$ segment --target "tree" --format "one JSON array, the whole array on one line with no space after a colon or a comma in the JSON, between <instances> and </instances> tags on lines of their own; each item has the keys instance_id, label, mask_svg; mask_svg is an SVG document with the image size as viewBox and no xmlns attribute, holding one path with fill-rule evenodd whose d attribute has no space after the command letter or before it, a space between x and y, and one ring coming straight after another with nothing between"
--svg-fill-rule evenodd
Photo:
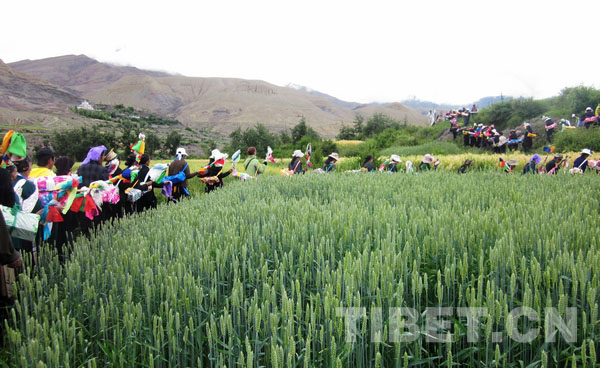
<instances>
[{"instance_id":1,"label":"tree","mask_svg":"<svg viewBox=\"0 0 600 368\"><path fill-rule=\"evenodd\" d=\"M341 140L352 140L356 138L355 129L355 128L348 126L346 126L342 124L342 126L340 129L339 133L336 137L336 139Z\"/></svg>"},{"instance_id":2,"label":"tree","mask_svg":"<svg viewBox=\"0 0 600 368\"><path fill-rule=\"evenodd\" d=\"M307 125L304 117L302 117L298 124L292 128L291 134L292 140L294 144L300 141L305 136L310 138L314 140L321 140L320 135L312 128Z\"/></svg>"},{"instance_id":3,"label":"tree","mask_svg":"<svg viewBox=\"0 0 600 368\"><path fill-rule=\"evenodd\" d=\"M307 127L306 122L304 117L302 117L298 124L293 127L291 133L291 135L293 143L297 143L299 141L306 135L307 131Z\"/></svg>"},{"instance_id":4,"label":"tree","mask_svg":"<svg viewBox=\"0 0 600 368\"><path fill-rule=\"evenodd\" d=\"M363 127L364 117L361 115L360 114L356 114L353 122L354 126L354 132L356 137L360 136L363 132Z\"/></svg>"},{"instance_id":5,"label":"tree","mask_svg":"<svg viewBox=\"0 0 600 368\"><path fill-rule=\"evenodd\" d=\"M80 129L60 131L55 133L51 139L51 146L53 147L56 156L68 156L78 161L85 159L90 148L97 146L103 145L109 149L114 148L114 144L117 140L115 134L112 132L103 132L98 129L85 127L81 127Z\"/></svg>"},{"instance_id":6,"label":"tree","mask_svg":"<svg viewBox=\"0 0 600 368\"><path fill-rule=\"evenodd\" d=\"M173 130L172 130L167 137L165 143L165 149L170 156L176 155L175 154L177 149L180 145L181 143L182 137L177 131Z\"/></svg>"},{"instance_id":7,"label":"tree","mask_svg":"<svg viewBox=\"0 0 600 368\"><path fill-rule=\"evenodd\" d=\"M146 135L145 143L146 141L145 149L145 153L152 157L153 156L155 152L159 151L161 147L161 142L159 138L153 133L151 132Z\"/></svg>"}]
</instances>

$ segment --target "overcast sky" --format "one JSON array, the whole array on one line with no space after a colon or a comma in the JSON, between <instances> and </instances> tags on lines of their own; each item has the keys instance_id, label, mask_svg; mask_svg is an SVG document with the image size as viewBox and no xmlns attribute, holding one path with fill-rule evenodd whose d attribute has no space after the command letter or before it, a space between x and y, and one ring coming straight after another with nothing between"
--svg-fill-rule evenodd
<instances>
[{"instance_id":1,"label":"overcast sky","mask_svg":"<svg viewBox=\"0 0 600 368\"><path fill-rule=\"evenodd\" d=\"M68 54L85 54L97 60L200 77L230 77L262 80L279 85L299 84L351 102L391 102L413 97L443 103L468 104L481 97L500 94L541 98L558 94L562 88L582 84L600 88L600 53L597 30L600 13L600 0L548 1L529 0L429 1L425 0L367 1L299 1L223 0L201 1L118 1L4 0L2 7L3 16L0 25L0 59L7 63L25 59L37 59Z\"/></svg>"}]
</instances>

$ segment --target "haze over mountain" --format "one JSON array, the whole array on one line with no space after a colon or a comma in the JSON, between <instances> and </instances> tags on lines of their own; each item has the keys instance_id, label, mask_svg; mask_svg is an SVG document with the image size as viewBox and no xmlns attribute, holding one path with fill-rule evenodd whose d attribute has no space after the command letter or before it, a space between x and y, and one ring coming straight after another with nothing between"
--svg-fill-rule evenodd
<instances>
[{"instance_id":1,"label":"haze over mountain","mask_svg":"<svg viewBox=\"0 0 600 368\"><path fill-rule=\"evenodd\" d=\"M238 127L248 127L260 122L275 131L291 128L304 116L308 124L326 137L334 137L342 124L351 124L356 114L360 114L367 118L376 113L383 113L395 119L418 125L426 125L426 118L415 110L397 103L361 105L340 100L322 93L301 88L280 87L263 81L228 78L210 78L188 77L102 63L83 55L70 55L38 60L25 60L9 64L14 70L49 82L93 103L114 105L122 104L158 113L167 117L176 118L186 125L194 128L205 127L226 134Z\"/></svg>"}]
</instances>

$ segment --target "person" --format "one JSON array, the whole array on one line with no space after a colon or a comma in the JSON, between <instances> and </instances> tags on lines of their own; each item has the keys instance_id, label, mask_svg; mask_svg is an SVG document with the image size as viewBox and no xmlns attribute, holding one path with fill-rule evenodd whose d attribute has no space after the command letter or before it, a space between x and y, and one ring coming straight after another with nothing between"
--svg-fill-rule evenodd
<instances>
[{"instance_id":1,"label":"person","mask_svg":"<svg viewBox=\"0 0 600 368\"><path fill-rule=\"evenodd\" d=\"M56 168L56 175L59 176L70 175L71 173L72 168L74 164L74 160L67 156L59 156L55 161L54 165Z\"/></svg>"},{"instance_id":2,"label":"person","mask_svg":"<svg viewBox=\"0 0 600 368\"><path fill-rule=\"evenodd\" d=\"M450 131L453 136L453 140L455 140L457 135L458 129L458 125L456 119L452 119L450 122L451 126L450 127Z\"/></svg>"},{"instance_id":3,"label":"person","mask_svg":"<svg viewBox=\"0 0 600 368\"><path fill-rule=\"evenodd\" d=\"M233 172L233 168L227 171L223 171L223 168L225 160L229 155L225 153L222 153L216 149L212 151L208 167L204 173L197 176L206 184L205 191L207 194L218 188L224 187L223 179L228 176Z\"/></svg>"},{"instance_id":4,"label":"person","mask_svg":"<svg viewBox=\"0 0 600 368\"><path fill-rule=\"evenodd\" d=\"M546 164L545 171L549 174L557 174L559 169L558 167L559 165L562 160L562 155L558 154L555 154L552 160Z\"/></svg>"},{"instance_id":5,"label":"person","mask_svg":"<svg viewBox=\"0 0 600 368\"><path fill-rule=\"evenodd\" d=\"M292 158L289 165L288 166L289 171L293 173L294 174L303 174L304 172L302 165L301 159L304 155L304 153L299 150L295 150L293 153Z\"/></svg>"},{"instance_id":6,"label":"person","mask_svg":"<svg viewBox=\"0 0 600 368\"><path fill-rule=\"evenodd\" d=\"M334 152L327 156L328 157L324 164L323 171L326 173L333 172L336 168L336 164L338 160L339 162L339 157L338 153Z\"/></svg>"},{"instance_id":7,"label":"person","mask_svg":"<svg viewBox=\"0 0 600 368\"><path fill-rule=\"evenodd\" d=\"M591 107L587 107L585 112L583 116L584 116L584 122L585 128L589 128L594 122L595 115Z\"/></svg>"},{"instance_id":8,"label":"person","mask_svg":"<svg viewBox=\"0 0 600 368\"><path fill-rule=\"evenodd\" d=\"M458 172L459 174L463 174L466 173L469 168L474 164L473 160L468 159L463 162L463 164L459 167Z\"/></svg>"},{"instance_id":9,"label":"person","mask_svg":"<svg viewBox=\"0 0 600 368\"><path fill-rule=\"evenodd\" d=\"M472 109L471 107L471 111L474 115L475 114L478 112L478 108L477 108L476 104L473 104Z\"/></svg>"},{"instance_id":10,"label":"person","mask_svg":"<svg viewBox=\"0 0 600 368\"><path fill-rule=\"evenodd\" d=\"M131 214L135 212L135 208L134 203L128 200L128 195L126 192L134 183L131 182L131 174L134 172L139 172L139 167L135 153L130 153L125 160L125 168L121 174L119 179L117 183L117 187L119 188L119 194L120 198L119 203L121 206L121 211L122 215L117 216L126 216Z\"/></svg>"},{"instance_id":11,"label":"person","mask_svg":"<svg viewBox=\"0 0 600 368\"><path fill-rule=\"evenodd\" d=\"M371 154L367 155L364 162L362 166L362 169L366 170L368 172L375 172L374 159L374 158Z\"/></svg>"},{"instance_id":12,"label":"person","mask_svg":"<svg viewBox=\"0 0 600 368\"><path fill-rule=\"evenodd\" d=\"M74 243L78 226L77 214L72 211L68 211L62 214L63 222L54 222L52 229L52 233L49 241L56 247L61 265L65 262L71 246ZM66 156L60 156L55 160L56 174L58 176L70 175L74 164L74 160Z\"/></svg>"},{"instance_id":13,"label":"person","mask_svg":"<svg viewBox=\"0 0 600 368\"><path fill-rule=\"evenodd\" d=\"M531 126L529 122L525 122L523 125L524 132L524 136L522 144L523 152L526 153L532 148L533 144L533 139L535 135Z\"/></svg>"},{"instance_id":14,"label":"person","mask_svg":"<svg viewBox=\"0 0 600 368\"><path fill-rule=\"evenodd\" d=\"M583 174L588 166L588 157L592 154L591 150L586 148L581 151L581 155L574 161L574 172L580 170L581 174L582 172Z\"/></svg>"},{"instance_id":15,"label":"person","mask_svg":"<svg viewBox=\"0 0 600 368\"><path fill-rule=\"evenodd\" d=\"M47 177L52 177L56 175L52 170L55 164L55 159L54 152L48 147L44 146L39 149L36 153L36 159L38 167L32 170L29 176L30 178Z\"/></svg>"},{"instance_id":16,"label":"person","mask_svg":"<svg viewBox=\"0 0 600 368\"><path fill-rule=\"evenodd\" d=\"M14 248L10 234L4 218L1 211L0 214L0 265L6 265L10 268L18 268L21 264L21 257L19 252ZM0 168L0 204L6 207L12 208L15 205L16 199L13 189L11 176L8 170Z\"/></svg>"},{"instance_id":17,"label":"person","mask_svg":"<svg viewBox=\"0 0 600 368\"><path fill-rule=\"evenodd\" d=\"M388 166L388 172L390 173L394 173L398 172L398 163L399 165L402 161L398 155L393 154L391 157L391 161Z\"/></svg>"},{"instance_id":18,"label":"person","mask_svg":"<svg viewBox=\"0 0 600 368\"><path fill-rule=\"evenodd\" d=\"M105 156L106 165L105 166L108 172L109 178L112 178L117 176L121 174L123 170L118 166L120 166L120 162L119 157L117 153L116 154L112 148Z\"/></svg>"},{"instance_id":19,"label":"person","mask_svg":"<svg viewBox=\"0 0 600 368\"><path fill-rule=\"evenodd\" d=\"M516 130L515 129L511 129L509 133L508 141L509 139L508 148L511 151L517 150L518 148L518 135Z\"/></svg>"},{"instance_id":20,"label":"person","mask_svg":"<svg viewBox=\"0 0 600 368\"><path fill-rule=\"evenodd\" d=\"M35 213L42 211L42 205L39 199L37 187L34 182L28 180L32 168L30 159L27 156L25 159L13 162L17 171L13 173L13 189L19 199L22 210L26 212Z\"/></svg>"},{"instance_id":21,"label":"person","mask_svg":"<svg viewBox=\"0 0 600 368\"><path fill-rule=\"evenodd\" d=\"M147 154L143 154L140 158L140 169L136 178L134 188L142 191L141 197L136 201L138 214L148 209L152 209L157 207L157 199L152 188L164 186L162 184L154 183L148 179L148 174L150 170L150 158Z\"/></svg>"},{"instance_id":22,"label":"person","mask_svg":"<svg viewBox=\"0 0 600 368\"><path fill-rule=\"evenodd\" d=\"M32 181L28 180L28 177L31 171L31 161L27 156L23 160L15 161L14 163L16 170L12 172L13 184L13 189L22 211L32 213L41 214L43 208L39 198L37 187ZM36 247L34 242L32 241L12 237L12 242L14 247L19 250L24 251L32 255L32 261L35 266L36 262Z\"/></svg>"},{"instance_id":23,"label":"person","mask_svg":"<svg viewBox=\"0 0 600 368\"><path fill-rule=\"evenodd\" d=\"M541 156L540 155L536 153L531 158L529 162L523 169L522 174L537 174L538 170L536 166L540 164L542 160Z\"/></svg>"},{"instance_id":24,"label":"person","mask_svg":"<svg viewBox=\"0 0 600 368\"><path fill-rule=\"evenodd\" d=\"M81 178L81 182L79 187L89 187L92 182L100 180L106 181L109 178L107 169L102 164L105 155L107 151L106 147L102 145L90 149L85 159L77 171L77 173Z\"/></svg>"},{"instance_id":25,"label":"person","mask_svg":"<svg viewBox=\"0 0 600 368\"><path fill-rule=\"evenodd\" d=\"M256 156L256 147L249 147L247 150L247 157L244 163L245 172L250 175L256 178L265 171L268 162L264 159L262 166ZM215 155L219 155L221 154L219 150L213 150L211 157L213 159Z\"/></svg>"},{"instance_id":26,"label":"person","mask_svg":"<svg viewBox=\"0 0 600 368\"><path fill-rule=\"evenodd\" d=\"M176 156L174 161L170 164L167 172L167 176L174 176L179 174L183 172L182 176L185 176L182 181L177 183L173 185L172 192L172 201L177 202L183 197L189 197L190 194L187 188L187 179L190 179L198 175L198 172L191 172L189 165L186 159L188 155L184 147L179 147L176 151Z\"/></svg>"},{"instance_id":27,"label":"person","mask_svg":"<svg viewBox=\"0 0 600 368\"><path fill-rule=\"evenodd\" d=\"M433 164L435 160L435 158L430 154L426 154L421 162L421 163L418 168L419 171L423 171L430 170L431 168L431 164Z\"/></svg>"},{"instance_id":28,"label":"person","mask_svg":"<svg viewBox=\"0 0 600 368\"><path fill-rule=\"evenodd\" d=\"M545 124L546 134L546 139L548 143L552 143L553 137L554 132L557 125L550 117L548 117L544 120Z\"/></svg>"}]
</instances>

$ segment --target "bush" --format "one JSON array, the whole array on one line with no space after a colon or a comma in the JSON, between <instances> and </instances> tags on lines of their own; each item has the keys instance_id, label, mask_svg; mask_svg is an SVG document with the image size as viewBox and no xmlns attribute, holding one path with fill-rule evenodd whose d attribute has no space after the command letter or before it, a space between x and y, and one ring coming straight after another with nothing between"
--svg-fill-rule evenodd
<instances>
[{"instance_id":1,"label":"bush","mask_svg":"<svg viewBox=\"0 0 600 368\"><path fill-rule=\"evenodd\" d=\"M572 151L577 152L584 148L588 148L594 151L600 151L600 129L596 128L584 129L586 128L578 128L576 129L568 129L561 133L556 134L554 140L554 144L557 150L563 152L567 152Z\"/></svg>"}]
</instances>

